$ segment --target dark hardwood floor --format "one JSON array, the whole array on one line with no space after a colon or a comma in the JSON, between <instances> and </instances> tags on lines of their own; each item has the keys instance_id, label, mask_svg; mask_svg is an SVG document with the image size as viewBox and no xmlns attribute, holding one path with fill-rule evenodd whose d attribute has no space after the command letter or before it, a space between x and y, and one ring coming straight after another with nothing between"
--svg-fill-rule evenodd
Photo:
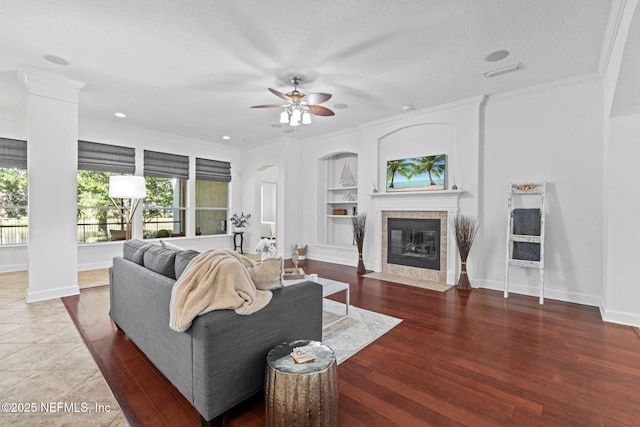
<instances>
[{"instance_id":1,"label":"dark hardwood floor","mask_svg":"<svg viewBox=\"0 0 640 427\"><path fill-rule=\"evenodd\" d=\"M549 300L541 307L536 298L511 294L506 301L501 292L477 289L465 295L453 289L443 293L358 277L355 268L307 260L306 271L351 283L351 301L353 305L404 319L398 326L338 367L340 398L340 426L640 426L640 336L635 328L602 322L597 308ZM199 415L180 394L150 363L131 341L114 327L108 316L109 302L108 286L82 289L80 296L66 297L63 301L131 424L143 426L199 426ZM225 414L223 426L264 426L264 408L262 396L257 395Z\"/></svg>"}]
</instances>

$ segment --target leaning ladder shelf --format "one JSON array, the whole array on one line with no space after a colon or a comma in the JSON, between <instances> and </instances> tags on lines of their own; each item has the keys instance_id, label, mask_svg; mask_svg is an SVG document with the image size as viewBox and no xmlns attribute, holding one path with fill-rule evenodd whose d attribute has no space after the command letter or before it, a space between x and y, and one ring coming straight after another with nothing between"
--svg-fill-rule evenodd
<instances>
[{"instance_id":1,"label":"leaning ladder shelf","mask_svg":"<svg viewBox=\"0 0 640 427\"><path fill-rule=\"evenodd\" d=\"M509 183L508 199L508 213L505 269L504 298L508 298L509 288L509 270L512 266L527 268L534 268L539 270L539 304L544 304L544 249L545 227L546 197L546 182L521 185L519 184ZM519 234L514 234L514 198L519 197L526 197L531 195L538 196L540 202L537 208L539 208L539 235ZM514 243L535 244L539 244L539 260L530 260L514 258Z\"/></svg>"}]
</instances>

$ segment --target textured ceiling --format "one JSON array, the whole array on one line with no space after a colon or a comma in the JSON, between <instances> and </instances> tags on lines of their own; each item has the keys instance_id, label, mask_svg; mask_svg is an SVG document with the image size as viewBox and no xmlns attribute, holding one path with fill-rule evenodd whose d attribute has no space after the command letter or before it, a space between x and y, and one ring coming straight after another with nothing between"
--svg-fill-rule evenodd
<instances>
[{"instance_id":1,"label":"textured ceiling","mask_svg":"<svg viewBox=\"0 0 640 427\"><path fill-rule=\"evenodd\" d=\"M492 94L597 71L612 0L472 0L446 1L442 0L280 1L247 0L239 1L187 1L22 0L3 3L0 18L0 115L25 117L24 89L15 72L20 64L40 68L86 82L80 96L80 119L115 122L114 111L124 111L128 117L120 122L130 126L220 143L222 135L231 135L230 145L253 145L285 135L305 138L352 127L357 124L402 113L403 104L423 108L482 94ZM249 109L251 105L277 103L282 101L267 91L268 86L287 93L291 88L287 80L294 74L305 77L302 92L331 92L334 97L325 104L329 108L338 103L348 104L333 117L315 117L312 125L299 127L296 134L288 134L289 126L274 128L279 116L277 109ZM483 72L521 62L521 71L485 80ZM498 49L508 49L512 54L501 62L487 63L483 57ZM53 65L42 58L47 54L60 56L69 62L69 66Z\"/></svg>"}]
</instances>

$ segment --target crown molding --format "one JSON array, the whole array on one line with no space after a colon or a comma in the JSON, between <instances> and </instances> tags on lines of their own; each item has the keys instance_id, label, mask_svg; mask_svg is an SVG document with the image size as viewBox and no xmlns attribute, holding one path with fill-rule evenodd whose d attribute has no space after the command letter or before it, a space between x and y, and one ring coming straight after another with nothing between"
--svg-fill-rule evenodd
<instances>
[{"instance_id":1,"label":"crown molding","mask_svg":"<svg viewBox=\"0 0 640 427\"><path fill-rule=\"evenodd\" d=\"M26 66L20 66L18 70L18 77L25 85L29 94L31 94L75 104L78 104L78 96L80 91L87 83L69 78L64 76L40 69Z\"/></svg>"},{"instance_id":2,"label":"crown molding","mask_svg":"<svg viewBox=\"0 0 640 427\"><path fill-rule=\"evenodd\" d=\"M605 30L603 43L597 70L597 73L603 76L605 75L609 67L612 56L614 53L617 41L623 22L628 13L628 19L631 19L635 8L637 4L637 0L613 0L606 28Z\"/></svg>"}]
</instances>

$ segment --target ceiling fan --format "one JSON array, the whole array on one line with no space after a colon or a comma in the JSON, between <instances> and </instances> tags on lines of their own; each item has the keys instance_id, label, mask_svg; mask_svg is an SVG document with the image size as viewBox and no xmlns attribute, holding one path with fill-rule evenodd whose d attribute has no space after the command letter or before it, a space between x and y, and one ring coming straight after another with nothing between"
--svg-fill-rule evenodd
<instances>
[{"instance_id":1,"label":"ceiling fan","mask_svg":"<svg viewBox=\"0 0 640 427\"><path fill-rule=\"evenodd\" d=\"M288 103L284 104L270 104L253 106L249 108L281 108L280 123L287 123L291 126L295 127L304 124L311 124L311 119L310 115L325 116L332 116L336 114L333 111L323 106L317 105L328 101L332 96L332 94L326 93L312 93L306 95L298 91L298 86L303 79L295 75L290 80L294 87L293 91L285 94L269 87L269 91L280 98L284 99Z\"/></svg>"}]
</instances>

